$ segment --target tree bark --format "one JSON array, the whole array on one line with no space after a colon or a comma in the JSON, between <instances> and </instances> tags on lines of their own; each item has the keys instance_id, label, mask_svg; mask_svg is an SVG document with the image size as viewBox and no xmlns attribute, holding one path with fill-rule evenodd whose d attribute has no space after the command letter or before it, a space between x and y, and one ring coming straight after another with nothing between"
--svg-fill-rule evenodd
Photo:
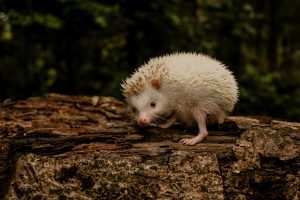
<instances>
[{"instance_id":1,"label":"tree bark","mask_svg":"<svg viewBox=\"0 0 300 200\"><path fill-rule=\"evenodd\" d=\"M178 124L168 129L152 127L140 129L129 120L125 106L122 102L110 97L67 96L55 94L49 94L43 97L33 97L23 101L16 101L7 100L0 104L0 195L0 199L300 199L300 123L285 122L266 117L229 117L223 125L209 127L209 136L205 141L194 146L186 146L178 142L183 138L190 137L198 133L196 128L187 130Z\"/></svg>"}]
</instances>

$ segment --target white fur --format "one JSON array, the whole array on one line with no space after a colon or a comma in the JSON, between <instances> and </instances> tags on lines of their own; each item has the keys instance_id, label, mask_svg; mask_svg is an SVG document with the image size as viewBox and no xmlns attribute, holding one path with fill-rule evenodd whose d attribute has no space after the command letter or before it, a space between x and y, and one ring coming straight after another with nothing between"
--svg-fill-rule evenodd
<instances>
[{"instance_id":1,"label":"white fur","mask_svg":"<svg viewBox=\"0 0 300 200\"><path fill-rule=\"evenodd\" d=\"M213 118L220 123L224 122L224 117L232 111L238 99L238 87L234 77L230 71L220 62L205 55L193 53L176 53L151 59L149 62L143 65L129 78L123 83L123 89L135 83L144 85L142 91L136 95L123 94L127 97L129 104L137 110L135 116L136 120L143 118L150 122L154 121L157 117L164 116L168 116L172 114L176 115L177 121L190 126L202 119ZM151 86L150 80L156 79L160 82L161 86L158 90ZM150 106L150 102L155 102L156 106L154 108Z\"/></svg>"},{"instance_id":2,"label":"white fur","mask_svg":"<svg viewBox=\"0 0 300 200\"><path fill-rule=\"evenodd\" d=\"M137 121L140 119L144 119L149 122L149 123L153 121L157 118L163 115L169 115L171 111L171 110L168 104L167 105L168 100L166 99L167 97L149 85L146 85L147 89L139 95L130 97L129 100L129 104L133 106L136 110L135 120ZM151 106L151 102L155 102L156 105L153 109Z\"/></svg>"}]
</instances>

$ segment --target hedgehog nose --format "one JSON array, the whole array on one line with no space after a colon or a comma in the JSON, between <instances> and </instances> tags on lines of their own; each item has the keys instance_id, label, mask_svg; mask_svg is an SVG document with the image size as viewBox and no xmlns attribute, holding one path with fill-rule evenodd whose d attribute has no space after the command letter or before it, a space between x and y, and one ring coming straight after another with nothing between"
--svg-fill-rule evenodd
<instances>
[{"instance_id":1,"label":"hedgehog nose","mask_svg":"<svg viewBox=\"0 0 300 200\"><path fill-rule=\"evenodd\" d=\"M145 119L140 119L139 118L138 123L140 126L145 126L149 124L149 122Z\"/></svg>"}]
</instances>

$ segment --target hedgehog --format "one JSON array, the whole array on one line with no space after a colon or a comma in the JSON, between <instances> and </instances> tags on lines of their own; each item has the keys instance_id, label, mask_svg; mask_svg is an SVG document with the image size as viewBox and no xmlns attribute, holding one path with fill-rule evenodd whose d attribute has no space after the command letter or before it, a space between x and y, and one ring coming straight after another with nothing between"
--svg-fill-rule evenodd
<instances>
[{"instance_id":1,"label":"hedgehog","mask_svg":"<svg viewBox=\"0 0 300 200\"><path fill-rule=\"evenodd\" d=\"M204 140L208 135L206 123L215 123L222 124L226 116L232 112L238 99L238 85L232 72L223 64L219 61L206 55L199 53L174 53L153 58L141 66L129 77L121 84L122 92L128 104L131 113L136 122L141 126L146 126L154 124L162 128L168 128L175 123L181 123L189 127L198 125L199 131L196 137L182 139L180 142L186 145L194 145Z\"/></svg>"}]
</instances>

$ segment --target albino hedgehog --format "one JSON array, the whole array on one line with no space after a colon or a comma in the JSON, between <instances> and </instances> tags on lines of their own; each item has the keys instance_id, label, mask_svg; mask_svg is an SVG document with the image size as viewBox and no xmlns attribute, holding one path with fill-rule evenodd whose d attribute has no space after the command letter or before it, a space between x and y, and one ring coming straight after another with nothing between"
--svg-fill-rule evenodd
<instances>
[{"instance_id":1,"label":"albino hedgehog","mask_svg":"<svg viewBox=\"0 0 300 200\"><path fill-rule=\"evenodd\" d=\"M145 64L138 68L133 75L125 80L122 85L123 93L131 109L135 119L141 127L153 123L160 123L158 126L162 128L167 128L176 122L183 123L188 126L194 126L197 122L199 129L199 133L195 138L181 140L181 142L187 145L193 145L202 141L208 134L206 126L207 121L212 122L223 123L225 116L231 112L238 99L238 88L237 83L231 71L229 71L225 65L218 61L205 55L194 53L176 53L151 59Z\"/></svg>"}]
</instances>

